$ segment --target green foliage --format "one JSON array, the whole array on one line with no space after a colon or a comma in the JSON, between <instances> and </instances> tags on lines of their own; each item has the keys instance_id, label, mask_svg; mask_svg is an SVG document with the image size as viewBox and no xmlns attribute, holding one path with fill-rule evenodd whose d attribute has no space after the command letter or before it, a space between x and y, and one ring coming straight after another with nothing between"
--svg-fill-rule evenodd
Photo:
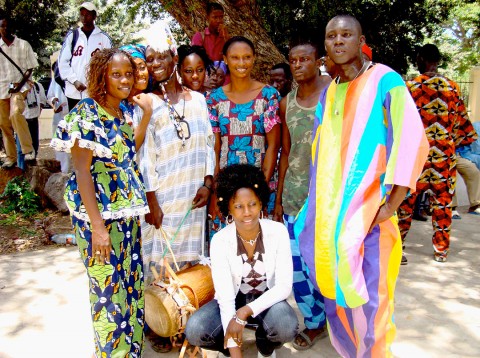
<instances>
[{"instance_id":1,"label":"green foliage","mask_svg":"<svg viewBox=\"0 0 480 358\"><path fill-rule=\"evenodd\" d=\"M338 14L350 14L356 17L362 25L367 43L373 50L374 61L386 64L402 74L408 70L408 61L414 58L416 52L415 47L423 42L425 30L430 31L447 17L448 11L451 5L449 1L409 0L398 1L390 0L352 0L348 1L328 0L305 0L300 2L285 0L257 0L264 25L275 44L286 55L290 44L303 40L309 40L317 43L323 52L324 30L329 19Z\"/></svg>"},{"instance_id":2,"label":"green foliage","mask_svg":"<svg viewBox=\"0 0 480 358\"><path fill-rule=\"evenodd\" d=\"M7 183L4 192L0 196L0 200L3 201L0 212L5 214L14 213L22 213L26 217L32 216L38 213L40 209L40 199L37 194L32 191L30 185L26 179L22 177L15 177Z\"/></svg>"},{"instance_id":3,"label":"green foliage","mask_svg":"<svg viewBox=\"0 0 480 358\"><path fill-rule=\"evenodd\" d=\"M440 24L440 26L430 33L426 42L434 43L438 46L444 57L443 67L447 69L447 75L457 80L464 80L468 79L469 71L472 67L480 64L480 3L476 1L467 1L451 0L452 7L447 19Z\"/></svg>"}]
</instances>

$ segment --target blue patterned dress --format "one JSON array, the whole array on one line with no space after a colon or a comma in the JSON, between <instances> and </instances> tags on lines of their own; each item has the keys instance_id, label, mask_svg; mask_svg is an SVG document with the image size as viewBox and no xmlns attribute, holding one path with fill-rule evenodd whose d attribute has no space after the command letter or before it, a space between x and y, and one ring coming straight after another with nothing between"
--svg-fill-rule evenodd
<instances>
[{"instance_id":1,"label":"blue patterned dress","mask_svg":"<svg viewBox=\"0 0 480 358\"><path fill-rule=\"evenodd\" d=\"M92 99L88 98L81 101L59 124L51 144L55 150L69 152L75 143L93 151L91 170L99 210L111 239L112 249L109 263L99 264L92 253L92 234L91 223L79 192L75 172L69 179L64 196L71 213L73 226L81 257L85 265L89 279L90 300L96 350L96 357L141 357L143 349L144 301L143 292L144 290L139 215L147 213L146 199L143 186L134 162L135 146L132 128L124 121L112 116Z\"/></svg>"}]
</instances>

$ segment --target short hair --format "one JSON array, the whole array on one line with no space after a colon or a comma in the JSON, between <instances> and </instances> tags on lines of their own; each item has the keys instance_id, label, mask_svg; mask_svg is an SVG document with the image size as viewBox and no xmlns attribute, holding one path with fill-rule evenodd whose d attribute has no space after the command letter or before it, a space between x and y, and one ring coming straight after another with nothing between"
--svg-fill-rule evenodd
<instances>
[{"instance_id":1,"label":"short hair","mask_svg":"<svg viewBox=\"0 0 480 358\"><path fill-rule=\"evenodd\" d=\"M210 15L211 12L215 10L219 10L223 12L224 12L224 9L221 4L210 2L207 5L206 10L207 16Z\"/></svg>"},{"instance_id":2,"label":"short hair","mask_svg":"<svg viewBox=\"0 0 480 358\"><path fill-rule=\"evenodd\" d=\"M422 57L424 61L428 62L439 63L441 59L441 55L439 50L437 46L433 44L426 44L419 49L418 54L421 58Z\"/></svg>"},{"instance_id":3,"label":"short hair","mask_svg":"<svg viewBox=\"0 0 480 358\"><path fill-rule=\"evenodd\" d=\"M229 205L230 201L235 195L238 190L243 188L247 188L252 190L262 203L262 208L266 207L269 201L270 194L270 190L263 173L261 169L249 164L233 164L222 169L217 175L215 179L215 191L218 199L217 204L221 213L226 217L229 213Z\"/></svg>"},{"instance_id":4,"label":"short hair","mask_svg":"<svg viewBox=\"0 0 480 358\"><path fill-rule=\"evenodd\" d=\"M321 56L320 48L318 44L318 43L315 42L310 40L300 40L296 42L290 47L290 50L299 46L310 46L314 49L315 53L315 58L316 60L320 58Z\"/></svg>"},{"instance_id":5,"label":"short hair","mask_svg":"<svg viewBox=\"0 0 480 358\"><path fill-rule=\"evenodd\" d=\"M91 58L88 66L86 75L87 81L87 91L90 97L92 98L101 105L105 105L106 101L106 78L108 65L114 56L120 54L128 58L132 66L133 71L135 74L136 65L131 55L124 51L117 48L113 48L109 49L103 49L95 52L95 53Z\"/></svg>"},{"instance_id":6,"label":"short hair","mask_svg":"<svg viewBox=\"0 0 480 358\"><path fill-rule=\"evenodd\" d=\"M210 59L204 47L195 45L189 46L191 45L182 45L177 48L178 58L178 71L179 71L186 57L192 54L198 55L204 64L205 68L209 74L212 67L213 67L213 63Z\"/></svg>"},{"instance_id":7,"label":"short hair","mask_svg":"<svg viewBox=\"0 0 480 358\"><path fill-rule=\"evenodd\" d=\"M346 13L344 14L340 14L335 16L328 21L329 22L335 19L340 18L346 18L351 20L357 25L360 32L360 35L363 35L363 29L361 24L357 18L350 14Z\"/></svg>"},{"instance_id":8,"label":"short hair","mask_svg":"<svg viewBox=\"0 0 480 358\"><path fill-rule=\"evenodd\" d=\"M292 80L293 78L292 73L290 67L290 65L286 63L279 63L272 66L271 70L281 69L284 71L286 79L288 80Z\"/></svg>"},{"instance_id":9,"label":"short hair","mask_svg":"<svg viewBox=\"0 0 480 358\"><path fill-rule=\"evenodd\" d=\"M247 38L243 36L234 36L225 42L225 43L223 47L222 52L224 56L227 56L227 53L230 46L235 43L240 42L246 43L252 50L254 55L255 55L255 48L253 42Z\"/></svg>"}]
</instances>

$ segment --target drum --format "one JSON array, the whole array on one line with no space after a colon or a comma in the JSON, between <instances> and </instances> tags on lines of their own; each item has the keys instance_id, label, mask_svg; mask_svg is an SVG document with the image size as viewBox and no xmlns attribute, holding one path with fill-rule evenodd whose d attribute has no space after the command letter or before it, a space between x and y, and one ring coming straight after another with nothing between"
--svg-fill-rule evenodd
<instances>
[{"instance_id":1,"label":"drum","mask_svg":"<svg viewBox=\"0 0 480 358\"><path fill-rule=\"evenodd\" d=\"M187 286L183 290L190 301L191 304L195 305L195 298L191 290L196 293L194 294L198 300L198 308L211 301L214 297L214 287L210 267L202 264L196 264L196 265L176 273L177 276L182 286Z\"/></svg>"},{"instance_id":2,"label":"drum","mask_svg":"<svg viewBox=\"0 0 480 358\"><path fill-rule=\"evenodd\" d=\"M164 337L173 336L184 331L188 319L194 311L214 298L214 290L210 267L199 264L193 266L175 273L165 260L165 267L168 274L169 278L161 278L155 271L155 281L145 289L145 319L149 327L158 335Z\"/></svg>"},{"instance_id":3,"label":"drum","mask_svg":"<svg viewBox=\"0 0 480 358\"><path fill-rule=\"evenodd\" d=\"M191 304L188 298L176 282L166 283L162 281L157 281L147 287L145 291L145 319L149 327L158 335L162 337L170 337L183 332L187 321L191 314L195 311L195 307Z\"/></svg>"}]
</instances>

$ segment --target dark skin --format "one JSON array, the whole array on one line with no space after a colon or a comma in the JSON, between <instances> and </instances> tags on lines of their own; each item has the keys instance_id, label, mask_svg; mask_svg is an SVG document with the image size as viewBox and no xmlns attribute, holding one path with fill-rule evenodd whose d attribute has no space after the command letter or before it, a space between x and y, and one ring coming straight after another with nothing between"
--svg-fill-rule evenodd
<instances>
[{"instance_id":1,"label":"dark skin","mask_svg":"<svg viewBox=\"0 0 480 358\"><path fill-rule=\"evenodd\" d=\"M94 22L96 18L96 12L94 11L90 11L84 8L80 8L80 20L82 23L82 28L81 26L82 31L87 32L93 31L93 30L95 26ZM86 89L86 85L81 82L77 80L73 83L76 89L80 92L84 91Z\"/></svg>"},{"instance_id":2,"label":"dark skin","mask_svg":"<svg viewBox=\"0 0 480 358\"><path fill-rule=\"evenodd\" d=\"M340 83L348 82L356 78L363 67L364 61L361 50L362 47L365 42L365 38L362 33L360 24L353 18L341 16L337 16L330 20L326 27L325 44L325 48L330 59L335 63L336 72L340 79ZM370 227L369 233L373 230L375 226L389 219L393 216L405 197L408 191L408 187L393 185L388 201L380 206Z\"/></svg>"},{"instance_id":3,"label":"dark skin","mask_svg":"<svg viewBox=\"0 0 480 358\"><path fill-rule=\"evenodd\" d=\"M77 179L80 193L91 223L92 233L92 256L101 264L105 261L110 261L110 253L112 249L111 240L107 229L99 211L96 198L95 189L90 169L93 157L93 151L89 149L80 147L77 141L71 150L73 164ZM105 103L102 107L113 116L117 118L121 99L127 98L134 83L133 68L127 57L120 54L113 56L107 67L106 80L106 94Z\"/></svg>"},{"instance_id":4,"label":"dark skin","mask_svg":"<svg viewBox=\"0 0 480 358\"><path fill-rule=\"evenodd\" d=\"M12 33L12 31L7 19L2 19L0 22L0 36L7 46L11 46L15 38L15 37ZM19 92L21 89L31 76L33 69L31 68L24 72L23 76L21 81L17 83L14 83L14 89L8 92L14 93Z\"/></svg>"},{"instance_id":5,"label":"dark skin","mask_svg":"<svg viewBox=\"0 0 480 358\"><path fill-rule=\"evenodd\" d=\"M175 75L171 76L178 61L178 56L173 56L171 52L167 51L161 53L148 46L146 52L147 67L150 74L156 82L162 83L166 93L172 105L178 103L181 99L188 101L192 99L188 89L183 87L178 81ZM145 215L145 221L149 224L154 226L158 229L161 227L164 214L160 206L156 197L155 192L147 192L146 195L150 211L150 213ZM212 188L213 180L213 176L204 176L204 182L205 186L201 186L198 190L192 202L192 209L201 208L207 204L210 195L210 191L207 187ZM163 91L159 85L153 92L163 100L164 96Z\"/></svg>"},{"instance_id":6,"label":"dark skin","mask_svg":"<svg viewBox=\"0 0 480 358\"><path fill-rule=\"evenodd\" d=\"M265 85L265 84L251 78L251 72L253 68L255 57L253 49L247 44L243 42L236 42L231 44L223 61L229 66L231 82L223 87L225 95L233 102L239 104L248 102L254 99L259 93ZM280 145L281 130L280 125L276 125L266 135L267 148L262 166L262 170L265 176L267 182L269 182L273 174L277 160L277 156ZM216 163L215 174L219 171L220 165L221 141L221 137L220 133L215 133L215 145ZM217 217L223 218L216 204L217 200L213 195L209 209L209 214L213 217Z\"/></svg>"},{"instance_id":7,"label":"dark skin","mask_svg":"<svg viewBox=\"0 0 480 358\"><path fill-rule=\"evenodd\" d=\"M309 108L316 106L321 92L331 82L331 78L327 76L320 76L317 69L322 65L321 60L317 55L315 48L310 45L306 44L297 46L291 49L289 55L289 62L295 81L299 84L296 100L302 107ZM291 139L290 134L285 117L286 111L287 99L285 96L280 103L280 112L282 131L282 149L279 164L279 178L273 219L279 222L283 222L283 215L282 196L284 185L285 176L289 165L289 157L291 145ZM305 328L303 332L312 340L317 336L324 332L324 327L317 329L311 329ZM295 339L297 344L301 346L307 346L307 343L302 336L298 335Z\"/></svg>"}]
</instances>

